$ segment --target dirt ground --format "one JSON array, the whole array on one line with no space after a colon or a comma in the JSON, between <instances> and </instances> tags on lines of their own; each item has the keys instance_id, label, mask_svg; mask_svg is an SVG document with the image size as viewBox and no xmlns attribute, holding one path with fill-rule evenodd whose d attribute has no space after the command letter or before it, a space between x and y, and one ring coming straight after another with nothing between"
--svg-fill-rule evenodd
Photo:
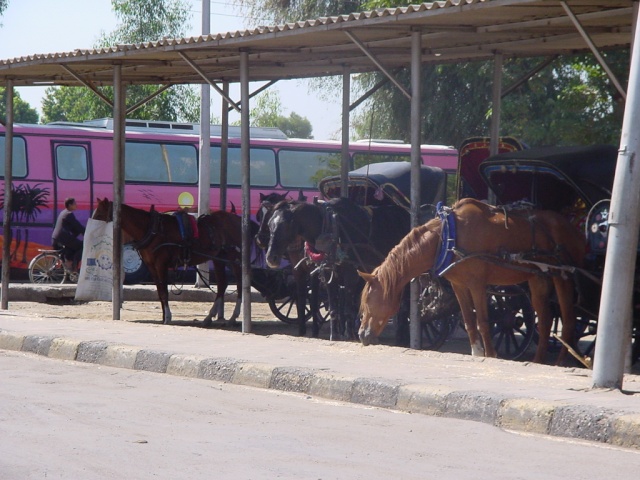
<instances>
[{"instance_id":1,"label":"dirt ground","mask_svg":"<svg viewBox=\"0 0 640 480\"><path fill-rule=\"evenodd\" d=\"M112 302L77 302L71 299L63 299L46 303L32 302L11 302L8 310L23 311L28 311L30 315L37 317L78 318L112 321L113 315ZM251 307L252 313L252 326L257 334L289 334L294 335L297 331L297 326L289 325L277 319L270 309L267 303L254 302ZM162 311L159 302L125 301L120 312L120 318L124 321L144 323L162 323ZM201 302L194 302L172 301L170 305L174 325L195 326L202 326L202 321L212 305ZM233 309L233 302L225 302L225 315L228 319ZM232 328L241 330L240 319L235 327L219 326L213 328Z\"/></svg>"}]
</instances>

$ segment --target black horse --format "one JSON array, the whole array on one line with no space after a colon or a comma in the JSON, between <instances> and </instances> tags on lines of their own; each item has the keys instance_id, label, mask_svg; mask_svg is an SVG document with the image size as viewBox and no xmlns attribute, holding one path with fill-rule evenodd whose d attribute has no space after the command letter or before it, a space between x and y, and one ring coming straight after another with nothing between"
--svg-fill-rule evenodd
<instances>
[{"instance_id":1,"label":"black horse","mask_svg":"<svg viewBox=\"0 0 640 480\"><path fill-rule=\"evenodd\" d=\"M269 239L266 257L267 265L276 269L298 237L305 241L305 253L316 265L316 270L327 287L331 329L330 338L356 338L358 305L357 300L364 284L358 275L357 270L370 272L383 261L388 253L410 230L410 216L406 210L399 206L361 207L344 197L320 203L308 203L289 200L281 202L274 206L268 219ZM314 332L320 327L314 323Z\"/></svg>"},{"instance_id":2,"label":"black horse","mask_svg":"<svg viewBox=\"0 0 640 480\"><path fill-rule=\"evenodd\" d=\"M312 337L318 337L320 326L323 320L320 313L319 288L318 276L311 276L312 269L310 262L305 258L304 249L304 241L301 236L294 235L290 239L280 260L285 259L291 264L295 287L295 291L291 293L296 306L299 335L303 337L306 333L307 309L307 298L309 302L309 307L313 321ZM256 238L256 244L264 250L268 248L270 238L269 221L277 204L287 201L286 197L288 193L280 194L274 192L268 195L260 195L261 204L256 216L260 224ZM301 191L298 199L302 198Z\"/></svg>"}]
</instances>

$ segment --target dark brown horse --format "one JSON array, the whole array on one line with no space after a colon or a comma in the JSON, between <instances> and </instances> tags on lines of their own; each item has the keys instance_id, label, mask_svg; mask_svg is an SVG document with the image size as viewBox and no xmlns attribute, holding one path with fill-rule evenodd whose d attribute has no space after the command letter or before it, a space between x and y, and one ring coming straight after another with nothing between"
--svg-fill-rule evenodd
<instances>
[{"instance_id":1,"label":"dark brown horse","mask_svg":"<svg viewBox=\"0 0 640 480\"><path fill-rule=\"evenodd\" d=\"M123 232L132 239L156 286L163 313L163 321L166 325L171 322L171 313L168 301L168 269L184 266L195 266L209 261L213 262L217 287L215 301L209 313L204 320L204 326L211 326L214 318L224 323L224 296L228 283L226 266L229 265L238 282L237 299L233 313L227 323L232 323L239 317L241 298L241 217L232 212L218 211L197 218L197 237L184 238L176 216L158 213L152 206L150 212L122 204L121 227ZM112 202L105 198L99 201L93 217L100 220L111 220Z\"/></svg>"},{"instance_id":2,"label":"dark brown horse","mask_svg":"<svg viewBox=\"0 0 640 480\"><path fill-rule=\"evenodd\" d=\"M532 304L538 315L539 340L534 362L544 362L552 321L550 298L554 285L563 321L562 339L572 346L576 320L574 309L574 285L569 266L582 267L586 247L585 240L570 222L557 212L525 209L509 211L488 205L473 199L461 199L453 208L448 221L455 221L457 236L455 249L450 249L454 263L441 275L451 283L461 308L473 355L497 356L492 342L487 310L487 285L512 285L528 282ZM437 218L412 230L389 254L383 263L370 274L360 274L368 282L362 293L360 309L361 316L360 339L365 346L376 340L389 320L398 310L403 288L410 280L433 268L442 242L443 219Z\"/></svg>"}]
</instances>

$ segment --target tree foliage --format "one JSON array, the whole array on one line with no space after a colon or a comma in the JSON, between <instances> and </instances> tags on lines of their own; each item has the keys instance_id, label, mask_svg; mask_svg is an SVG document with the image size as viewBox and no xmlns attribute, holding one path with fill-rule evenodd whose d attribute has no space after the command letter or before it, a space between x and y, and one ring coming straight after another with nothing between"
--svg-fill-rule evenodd
<instances>
[{"instance_id":1,"label":"tree foliage","mask_svg":"<svg viewBox=\"0 0 640 480\"><path fill-rule=\"evenodd\" d=\"M36 110L31 107L29 103L23 100L18 92L14 90L14 97L13 99L14 103L13 107L14 123L29 123L33 124L38 123L39 116ZM6 90L4 87L0 87L0 118L4 120L6 117Z\"/></svg>"},{"instance_id":2,"label":"tree foliage","mask_svg":"<svg viewBox=\"0 0 640 480\"><path fill-rule=\"evenodd\" d=\"M94 47L101 48L119 44L139 43L157 40L163 37L183 37L190 18L189 7L183 0L112 0L112 7L119 22L118 26L113 32L103 35ZM46 90L42 106L44 122L59 121L78 121L112 116L112 109L86 87L51 87ZM188 86L173 86L129 115L134 118L152 120L185 121L197 122L199 118L199 98L193 88ZM135 85L127 88L127 105L132 105L152 95L161 86L157 85ZM100 89L107 98L113 98L113 87L101 87Z\"/></svg>"},{"instance_id":3,"label":"tree foliage","mask_svg":"<svg viewBox=\"0 0 640 480\"><path fill-rule=\"evenodd\" d=\"M312 133L312 126L308 119L292 112L288 118L282 114L282 106L280 98L277 92L273 91L265 91L256 98L256 105L251 111L251 126L266 127L274 127L278 128L290 137L297 138L313 138Z\"/></svg>"},{"instance_id":4,"label":"tree foliage","mask_svg":"<svg viewBox=\"0 0 640 480\"><path fill-rule=\"evenodd\" d=\"M609 80L604 71L591 55L560 57L502 99L501 134L515 136L531 146L609 143L616 145L619 141L624 102ZM493 61L445 65L425 65L422 69L422 142L459 146L464 139L473 136L489 136L492 102ZM394 138L410 141L410 102L396 87L388 83L375 94L353 117L353 130L357 136L367 138ZM539 58L515 59L505 62L503 73L503 84L505 88L517 81L545 59ZM607 61L625 86L629 64L629 50L607 52ZM359 76L359 86L363 91L382 78L381 73ZM408 88L410 73L407 68L397 73L397 78Z\"/></svg>"},{"instance_id":5,"label":"tree foliage","mask_svg":"<svg viewBox=\"0 0 640 480\"><path fill-rule=\"evenodd\" d=\"M249 18L260 20L267 23L284 23L321 17L348 14L362 10L363 1L359 0L322 0L318 1L314 0L238 0L238 2L246 11Z\"/></svg>"}]
</instances>

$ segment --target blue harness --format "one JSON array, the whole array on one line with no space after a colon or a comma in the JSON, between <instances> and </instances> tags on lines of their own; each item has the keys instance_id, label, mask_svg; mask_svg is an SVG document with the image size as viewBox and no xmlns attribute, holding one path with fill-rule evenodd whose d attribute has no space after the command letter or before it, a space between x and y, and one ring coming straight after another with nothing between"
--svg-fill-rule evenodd
<instances>
[{"instance_id":1,"label":"blue harness","mask_svg":"<svg viewBox=\"0 0 640 480\"><path fill-rule=\"evenodd\" d=\"M454 250L456 246L456 231L455 216L451 215L452 209L439 202L436 208L436 213L442 223L441 243L436 256L436 260L432 269L439 277L452 265L454 256Z\"/></svg>"}]
</instances>

